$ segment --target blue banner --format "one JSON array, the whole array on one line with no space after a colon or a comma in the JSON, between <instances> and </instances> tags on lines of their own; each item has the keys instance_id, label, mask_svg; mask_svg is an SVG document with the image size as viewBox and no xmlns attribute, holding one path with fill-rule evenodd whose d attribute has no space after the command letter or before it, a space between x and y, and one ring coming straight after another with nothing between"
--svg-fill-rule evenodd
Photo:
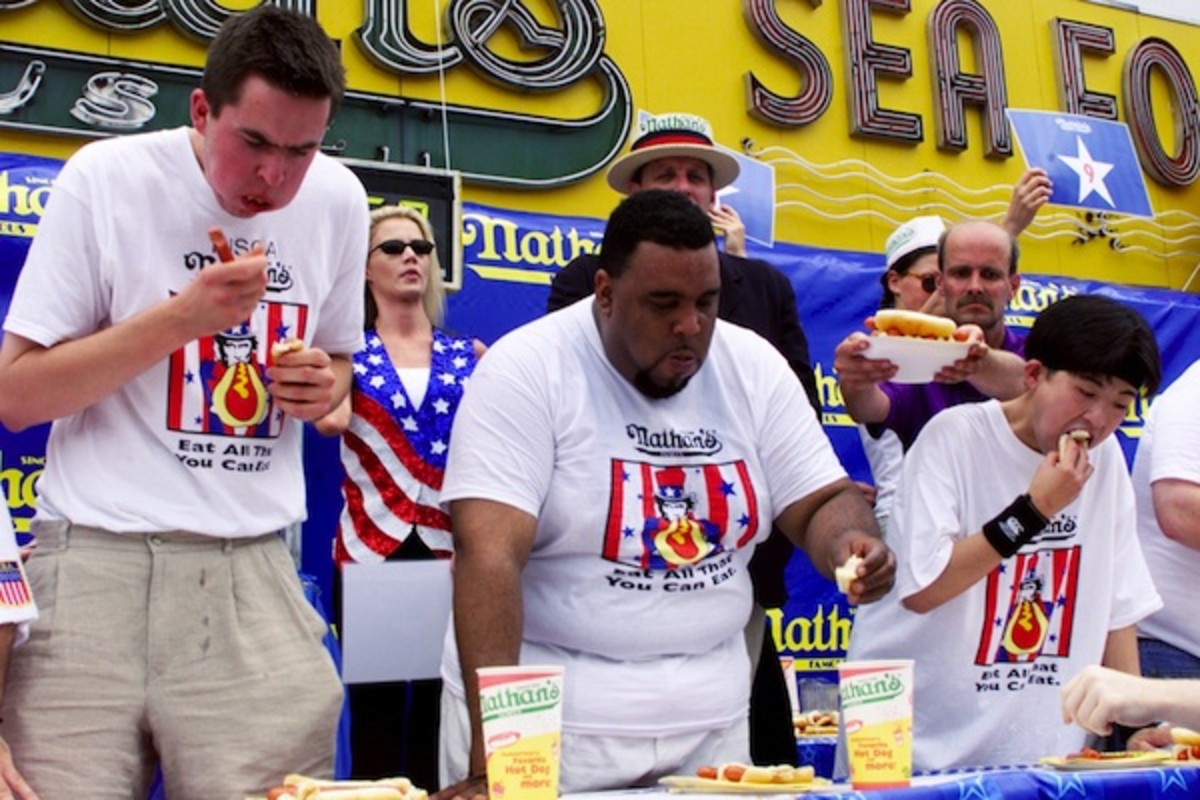
<instances>
[{"instance_id":1,"label":"blue banner","mask_svg":"<svg viewBox=\"0 0 1200 800\"><path fill-rule=\"evenodd\" d=\"M448 325L490 344L509 330L543 315L551 276L577 254L595 251L602 237L603 220L529 213L465 203L463 217L464 276L462 289L448 299ZM832 367L834 347L850 331L863 329L863 320L878 308L883 260L881 254L823 250L779 242L770 249L750 242L750 255L767 259L789 276L797 295L800 315L807 333L822 404L823 426L851 476L867 481L870 475L855 427L846 414ZM1026 274L1006 317L1009 325L1026 330L1042 309L1063 296L1081 293L1106 294L1137 309L1155 330L1164 358L1164 386L1200 356L1200 297L1193 294ZM795 657L798 671L823 673L832 670L845 653L853 614L833 585L815 572L805 556L797 552L789 565L790 600L784 609L769 612L780 653ZM0 307L6 311L12 288L61 162L18 155L0 155ZM308 432L305 459L309 490L309 517L304 527L303 571L316 576L323 591L330 597L331 543L340 507L341 470L337 441ZM26 528L33 510L35 481L43 468L46 426L17 435L0 428L0 480L19 529ZM1118 435L1128 458L1132 458L1147 406L1145 398L1133 406Z\"/></svg>"}]
</instances>

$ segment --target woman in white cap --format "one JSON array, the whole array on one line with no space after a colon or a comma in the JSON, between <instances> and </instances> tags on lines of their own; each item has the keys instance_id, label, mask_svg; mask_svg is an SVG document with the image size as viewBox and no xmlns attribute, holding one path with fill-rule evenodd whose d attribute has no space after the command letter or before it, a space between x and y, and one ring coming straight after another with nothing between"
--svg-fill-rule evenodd
<instances>
[{"instance_id":1,"label":"woman in white cap","mask_svg":"<svg viewBox=\"0 0 1200 800\"><path fill-rule=\"evenodd\" d=\"M919 216L898 227L885 242L886 270L881 277L883 292L880 307L938 313L941 295L937 291L939 272L937 251L939 240L947 226L939 216ZM901 441L893 431L883 429L874 437L866 425L858 424L858 429L863 448L872 472L875 485L875 513L881 532L886 535L893 497L898 484L904 451Z\"/></svg>"}]
</instances>

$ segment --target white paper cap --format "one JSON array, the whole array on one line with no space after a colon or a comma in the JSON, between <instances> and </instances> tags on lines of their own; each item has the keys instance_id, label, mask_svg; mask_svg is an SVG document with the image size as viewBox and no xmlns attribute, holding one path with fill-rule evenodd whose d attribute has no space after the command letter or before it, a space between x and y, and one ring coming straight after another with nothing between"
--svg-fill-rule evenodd
<instances>
[{"instance_id":1,"label":"white paper cap","mask_svg":"<svg viewBox=\"0 0 1200 800\"><path fill-rule=\"evenodd\" d=\"M889 269L904 256L916 250L937 246L940 237L946 228L944 221L939 216L921 216L914 218L897 228L888 238L885 245L886 264Z\"/></svg>"}]
</instances>

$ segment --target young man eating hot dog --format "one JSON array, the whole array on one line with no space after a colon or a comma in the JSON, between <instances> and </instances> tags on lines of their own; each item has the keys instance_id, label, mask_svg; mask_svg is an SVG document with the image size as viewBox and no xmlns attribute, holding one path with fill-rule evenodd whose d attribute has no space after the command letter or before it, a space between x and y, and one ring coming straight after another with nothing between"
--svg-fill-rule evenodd
<instances>
[{"instance_id":1,"label":"young man eating hot dog","mask_svg":"<svg viewBox=\"0 0 1200 800\"><path fill-rule=\"evenodd\" d=\"M896 549L899 566L895 590L878 605L858 610L847 659L915 658L914 770L1031 762L1042 756L1075 752L1083 745L1084 731L1062 721L1058 706L1061 687L1088 665L1101 664L1130 673L1139 672L1135 624L1161 606L1136 537L1132 484L1120 446L1112 435L1141 389L1153 393L1160 379L1159 353L1151 330L1137 313L1107 298L1076 295L1051 306L1038 318L1026 341L1025 392L1013 399L961 405L941 413L927 424L905 458L889 542Z\"/></svg>"},{"instance_id":2,"label":"young man eating hot dog","mask_svg":"<svg viewBox=\"0 0 1200 800\"><path fill-rule=\"evenodd\" d=\"M60 171L13 296L0 353L0 420L13 431L53 419L33 529L39 541L27 571L44 613L11 662L0 728L29 784L44 798L105 797L143 798L158 766L169 797L235 800L262 792L284 771L330 777L343 687L321 639L328 627L306 600L281 531L305 518L306 508L301 449L304 421L319 418L340 402L350 384L350 355L362 347L363 268L366 261L368 206L363 187L347 168L319 150L344 91L345 76L337 46L311 17L266 4L230 16L210 45L203 79L190 98L191 126L102 140L84 146ZM274 355L272 345L294 339L300 348Z\"/></svg>"}]
</instances>

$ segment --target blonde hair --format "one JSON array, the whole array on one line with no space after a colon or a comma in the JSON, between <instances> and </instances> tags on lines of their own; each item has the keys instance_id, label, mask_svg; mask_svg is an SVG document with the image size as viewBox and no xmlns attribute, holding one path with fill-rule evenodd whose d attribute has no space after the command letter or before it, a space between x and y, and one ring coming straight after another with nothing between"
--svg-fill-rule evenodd
<instances>
[{"instance_id":1,"label":"blonde hair","mask_svg":"<svg viewBox=\"0 0 1200 800\"><path fill-rule=\"evenodd\" d=\"M429 267L425 292L422 298L422 306L428 318L434 326L441 326L445 316L445 288L438 256L438 246L429 255ZM398 218L411 220L419 227L422 237L437 244L431 224L421 212L414 208L397 205L386 205L373 210L370 215L370 224L369 237L373 237L375 231L379 224L386 220ZM364 327L368 329L374 326L379 311L368 283L365 288Z\"/></svg>"}]
</instances>

